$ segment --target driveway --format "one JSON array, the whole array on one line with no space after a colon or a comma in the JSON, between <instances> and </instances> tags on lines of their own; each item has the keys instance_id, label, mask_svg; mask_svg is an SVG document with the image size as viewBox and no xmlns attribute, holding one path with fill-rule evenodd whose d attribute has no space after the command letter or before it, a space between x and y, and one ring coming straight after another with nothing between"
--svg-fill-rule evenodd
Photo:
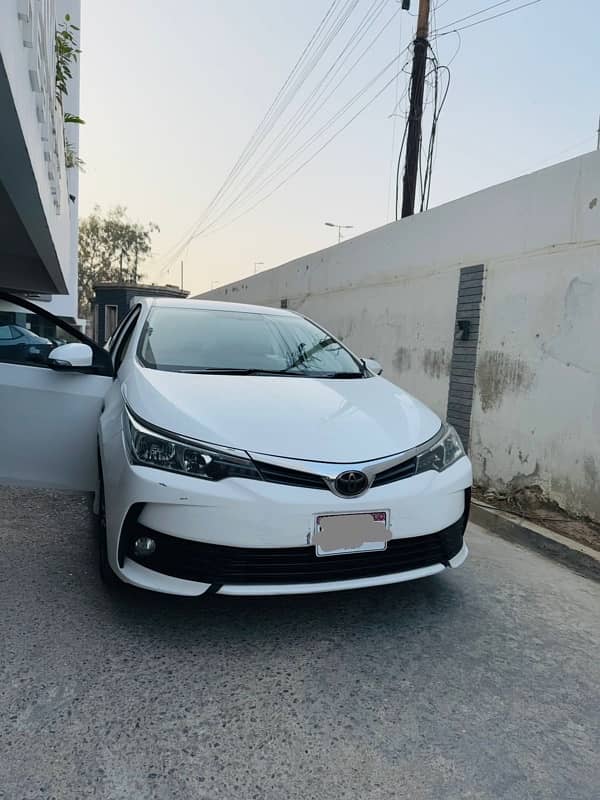
<instances>
[{"instance_id":1,"label":"driveway","mask_svg":"<svg viewBox=\"0 0 600 800\"><path fill-rule=\"evenodd\" d=\"M51 799L163 800L335 800L468 800L593 800L600 785L600 585L471 525L467 535L472 557L461 569L419 582L349 593L249 601L214 597L201 603L128 590L108 593L97 577L93 523L85 497L0 488L0 799L7 800Z\"/></svg>"}]
</instances>

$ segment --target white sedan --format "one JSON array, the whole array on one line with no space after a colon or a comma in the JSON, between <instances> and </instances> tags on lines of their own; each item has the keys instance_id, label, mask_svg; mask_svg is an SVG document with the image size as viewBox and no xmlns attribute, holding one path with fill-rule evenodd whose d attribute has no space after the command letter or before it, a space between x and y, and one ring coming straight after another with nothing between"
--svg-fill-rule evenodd
<instances>
[{"instance_id":1,"label":"white sedan","mask_svg":"<svg viewBox=\"0 0 600 800\"><path fill-rule=\"evenodd\" d=\"M37 315L57 327L57 337L71 341L52 350L45 363L0 361L0 482L95 491L100 540L100 569L104 579L177 595L285 595L375 586L425 577L462 564L469 553L463 539L469 511L472 470L457 433L420 402L380 376L378 362L358 358L330 334L298 313L286 310L219 302L147 298L138 300L103 349L40 308L24 300L0 293L1 307Z\"/></svg>"}]
</instances>

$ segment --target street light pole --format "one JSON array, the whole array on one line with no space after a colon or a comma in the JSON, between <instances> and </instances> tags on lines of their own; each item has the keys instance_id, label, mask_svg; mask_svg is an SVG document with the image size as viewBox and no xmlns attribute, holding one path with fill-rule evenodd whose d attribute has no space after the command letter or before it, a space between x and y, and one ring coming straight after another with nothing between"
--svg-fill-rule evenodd
<instances>
[{"instance_id":1,"label":"street light pole","mask_svg":"<svg viewBox=\"0 0 600 800\"><path fill-rule=\"evenodd\" d=\"M337 228L338 232L338 244L342 242L343 237L342 234L342 230L355 228L353 225L342 225L329 222L325 222L324 225L330 227Z\"/></svg>"}]
</instances>

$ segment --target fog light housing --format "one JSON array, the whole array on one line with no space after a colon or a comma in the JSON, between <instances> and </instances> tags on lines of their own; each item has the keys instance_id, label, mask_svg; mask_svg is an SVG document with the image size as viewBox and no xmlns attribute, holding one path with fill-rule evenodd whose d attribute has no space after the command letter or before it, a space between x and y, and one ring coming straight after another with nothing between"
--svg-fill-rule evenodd
<instances>
[{"instance_id":1,"label":"fog light housing","mask_svg":"<svg viewBox=\"0 0 600 800\"><path fill-rule=\"evenodd\" d=\"M145 536L135 539L133 546L133 552L136 557L141 558L146 558L152 555L156 549L156 541L150 537Z\"/></svg>"}]
</instances>

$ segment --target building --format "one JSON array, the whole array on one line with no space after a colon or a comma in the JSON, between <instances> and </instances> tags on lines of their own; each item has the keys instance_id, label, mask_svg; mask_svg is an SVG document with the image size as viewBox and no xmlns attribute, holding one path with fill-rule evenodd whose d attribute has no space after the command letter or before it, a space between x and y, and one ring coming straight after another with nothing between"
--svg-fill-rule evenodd
<instances>
[{"instance_id":1,"label":"building","mask_svg":"<svg viewBox=\"0 0 600 800\"><path fill-rule=\"evenodd\" d=\"M80 0L0 0L0 287L32 296L36 302L44 301L51 312L68 320L77 322L77 257L79 176L77 168L66 166L65 146L77 153L79 142L78 124L64 123L63 112L79 115L79 65L74 62L63 109L56 100L55 79L55 38L57 26L69 14L73 24L79 26Z\"/></svg>"},{"instance_id":2,"label":"building","mask_svg":"<svg viewBox=\"0 0 600 800\"><path fill-rule=\"evenodd\" d=\"M571 513L600 521L600 161L600 152L593 152L456 200L207 293L206 298L288 307L307 314L346 342L359 355L376 357L384 367L384 375L422 400L453 423L471 450L476 483L520 498L533 489Z\"/></svg>"},{"instance_id":3,"label":"building","mask_svg":"<svg viewBox=\"0 0 600 800\"><path fill-rule=\"evenodd\" d=\"M92 303L93 323L93 330L91 334L95 340L102 344L106 342L119 323L130 309L133 299L140 296L186 298L189 292L172 285L146 285L129 283L107 282L94 285L95 296Z\"/></svg>"}]
</instances>

